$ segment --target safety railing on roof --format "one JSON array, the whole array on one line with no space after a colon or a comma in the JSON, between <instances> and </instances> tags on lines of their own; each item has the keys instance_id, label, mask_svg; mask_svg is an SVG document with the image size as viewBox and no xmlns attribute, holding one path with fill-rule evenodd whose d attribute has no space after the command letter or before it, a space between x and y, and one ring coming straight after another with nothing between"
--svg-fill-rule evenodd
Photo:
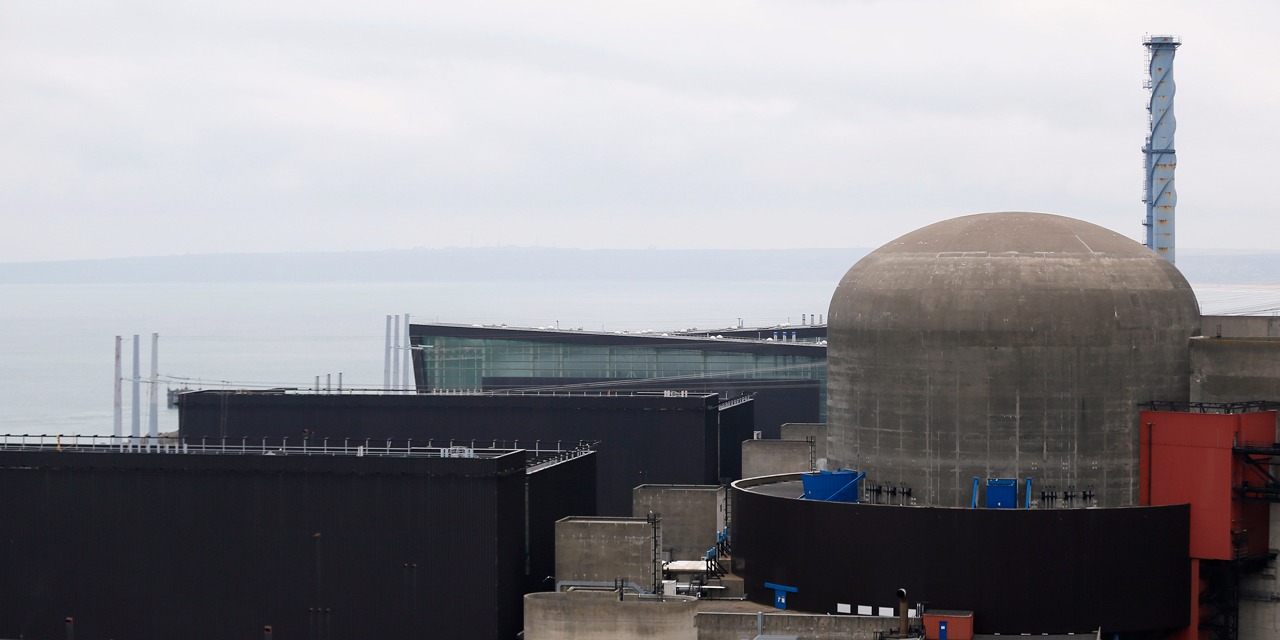
<instances>
[{"instance_id":1,"label":"safety railing on roof","mask_svg":"<svg viewBox=\"0 0 1280 640\"><path fill-rule=\"evenodd\" d=\"M543 440L524 441L514 440L401 439L343 438L308 436L289 438L233 438L213 437L191 438L163 436L137 438L110 436L43 434L2 434L0 438L0 450L43 451L86 453L117 453L223 455L302 455L454 458L494 458L523 449L534 463L593 450L596 443L583 441Z\"/></svg>"}]
</instances>

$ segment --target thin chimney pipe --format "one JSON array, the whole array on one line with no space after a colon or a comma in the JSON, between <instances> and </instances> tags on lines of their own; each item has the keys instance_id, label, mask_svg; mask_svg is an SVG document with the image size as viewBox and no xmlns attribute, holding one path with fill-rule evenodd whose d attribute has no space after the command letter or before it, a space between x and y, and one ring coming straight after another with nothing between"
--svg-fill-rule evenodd
<instances>
[{"instance_id":1,"label":"thin chimney pipe","mask_svg":"<svg viewBox=\"0 0 1280 640\"><path fill-rule=\"evenodd\" d=\"M404 362L403 367L403 389L409 390L414 388L414 382L412 370L412 355L410 335L410 314L404 313L404 345L403 358Z\"/></svg>"},{"instance_id":2,"label":"thin chimney pipe","mask_svg":"<svg viewBox=\"0 0 1280 640\"><path fill-rule=\"evenodd\" d=\"M132 404L131 427L131 433L133 441L136 445L140 437L140 420L141 416L140 397L140 342L138 334L133 334L133 353L132 374L131 394Z\"/></svg>"},{"instance_id":3,"label":"thin chimney pipe","mask_svg":"<svg viewBox=\"0 0 1280 640\"><path fill-rule=\"evenodd\" d=\"M387 392L390 388L390 377L392 352L391 345L392 323L392 316L388 314L386 318L384 356L384 371L383 390Z\"/></svg>"},{"instance_id":4,"label":"thin chimney pipe","mask_svg":"<svg viewBox=\"0 0 1280 640\"><path fill-rule=\"evenodd\" d=\"M114 381L113 434L115 437L115 444L119 444L123 434L122 405L122 336L115 335Z\"/></svg>"},{"instance_id":5,"label":"thin chimney pipe","mask_svg":"<svg viewBox=\"0 0 1280 640\"><path fill-rule=\"evenodd\" d=\"M394 317L393 344L394 354L392 358L393 372L393 389L399 390L401 386L401 375L400 366L401 364L398 351L401 345L400 340L400 317L397 313Z\"/></svg>"},{"instance_id":6,"label":"thin chimney pipe","mask_svg":"<svg viewBox=\"0 0 1280 640\"><path fill-rule=\"evenodd\" d=\"M158 435L158 339L158 333L152 333L151 338L151 361L149 423L149 429L148 434L153 445Z\"/></svg>"}]
</instances>

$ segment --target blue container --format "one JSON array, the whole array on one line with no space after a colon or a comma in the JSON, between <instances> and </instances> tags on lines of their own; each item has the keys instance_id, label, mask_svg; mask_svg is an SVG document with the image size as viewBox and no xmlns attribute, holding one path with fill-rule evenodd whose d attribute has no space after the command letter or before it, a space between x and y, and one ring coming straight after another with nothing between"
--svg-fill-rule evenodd
<instances>
[{"instance_id":1,"label":"blue container","mask_svg":"<svg viewBox=\"0 0 1280 640\"><path fill-rule=\"evenodd\" d=\"M989 478L986 485L986 507L993 509L1013 509L1017 507L1017 479Z\"/></svg>"},{"instance_id":2,"label":"blue container","mask_svg":"<svg viewBox=\"0 0 1280 640\"><path fill-rule=\"evenodd\" d=\"M849 470L821 471L813 473L806 473L802 475L802 481L805 499L822 501L851 502L855 503L860 501L860 481L866 476L865 472L861 472Z\"/></svg>"}]
</instances>

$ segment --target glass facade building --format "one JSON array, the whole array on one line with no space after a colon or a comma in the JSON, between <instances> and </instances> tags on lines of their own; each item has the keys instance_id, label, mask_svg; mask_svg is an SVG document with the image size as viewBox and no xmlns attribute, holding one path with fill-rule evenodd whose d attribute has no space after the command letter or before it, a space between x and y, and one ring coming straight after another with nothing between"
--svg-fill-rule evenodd
<instances>
[{"instance_id":1,"label":"glass facade building","mask_svg":"<svg viewBox=\"0 0 1280 640\"><path fill-rule=\"evenodd\" d=\"M522 381L531 387L598 388L621 385L629 381L646 381L651 385L665 381L677 386L698 382L737 381L802 382L818 386L818 419L825 420L826 388L826 345L822 343L650 334L603 333L436 324L414 325L410 331L417 390L422 391L475 390L518 387ZM750 389L750 382L732 385L737 389Z\"/></svg>"}]
</instances>

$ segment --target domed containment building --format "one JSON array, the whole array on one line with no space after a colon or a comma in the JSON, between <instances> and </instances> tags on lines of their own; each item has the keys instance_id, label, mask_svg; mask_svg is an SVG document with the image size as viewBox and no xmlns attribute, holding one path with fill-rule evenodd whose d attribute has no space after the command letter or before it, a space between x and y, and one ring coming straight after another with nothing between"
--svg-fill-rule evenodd
<instances>
[{"instance_id":1,"label":"domed containment building","mask_svg":"<svg viewBox=\"0 0 1280 640\"><path fill-rule=\"evenodd\" d=\"M969 506L976 478L1033 478L1033 490L1071 491L1099 506L1131 506L1138 501L1138 403L1156 400L1187 400L1189 384L1188 338L1199 333L1199 307L1190 285L1172 264L1138 243L1097 225L1055 215L1006 211L962 217L927 226L884 245L850 268L837 287L829 308L829 454L832 465L866 471L868 483L909 488L917 505Z\"/></svg>"}]
</instances>

